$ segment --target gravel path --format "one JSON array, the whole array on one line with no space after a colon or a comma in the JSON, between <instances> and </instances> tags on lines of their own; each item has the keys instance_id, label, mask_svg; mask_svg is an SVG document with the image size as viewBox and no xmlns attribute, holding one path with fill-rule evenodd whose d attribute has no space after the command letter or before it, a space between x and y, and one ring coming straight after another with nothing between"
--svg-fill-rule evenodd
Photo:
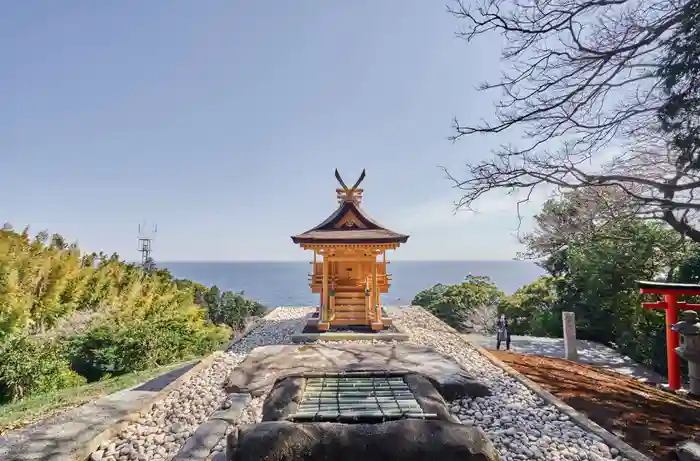
<instances>
[{"instance_id":1,"label":"gravel path","mask_svg":"<svg viewBox=\"0 0 700 461\"><path fill-rule=\"evenodd\" d=\"M614 448L609 448L598 436L588 433L519 382L494 365L443 323L420 309L409 308L392 312L398 326L409 335L411 342L432 347L445 354L453 357L475 376L492 388L493 396L485 398L466 399L450 402L452 412L465 424L478 426L487 433L499 451L503 461L525 460L578 461L624 460ZM272 311L266 318L266 322L237 343L212 365L169 394L164 401L127 428L118 438L102 445L92 456L93 461L157 461L170 459L198 426L225 402L226 396L222 389L223 382L228 374L253 348L264 345L291 343L291 335L312 309L308 308L285 308ZM263 398L253 400L243 412L244 422L260 421ZM213 451L222 451L224 446L220 443Z\"/></svg>"},{"instance_id":2,"label":"gravel path","mask_svg":"<svg viewBox=\"0 0 700 461\"><path fill-rule=\"evenodd\" d=\"M396 322L403 331L409 334L412 342L433 347L438 351L453 357L473 375L489 386L493 392L492 397L468 399L451 402L451 410L463 423L480 427L488 434L504 461L519 460L588 460L592 461L609 460L624 461L615 448L608 447L600 437L587 432L551 405L547 403L514 378L492 363L441 322L423 310L413 308L392 312Z\"/></svg>"},{"instance_id":3,"label":"gravel path","mask_svg":"<svg viewBox=\"0 0 700 461\"><path fill-rule=\"evenodd\" d=\"M139 419L127 427L117 438L104 443L91 456L92 461L157 461L171 459L200 424L207 420L212 413L223 406L226 399L222 386L225 379L233 368L255 347L276 344L290 344L292 335L307 314L313 310L309 308L285 308L274 310L267 315L263 324L256 328L217 359L209 368L205 369L168 394L162 402L154 406L150 412L141 414ZM260 418L261 399L254 399L244 411L242 418L251 422ZM219 445L220 451L224 447Z\"/></svg>"}]
</instances>

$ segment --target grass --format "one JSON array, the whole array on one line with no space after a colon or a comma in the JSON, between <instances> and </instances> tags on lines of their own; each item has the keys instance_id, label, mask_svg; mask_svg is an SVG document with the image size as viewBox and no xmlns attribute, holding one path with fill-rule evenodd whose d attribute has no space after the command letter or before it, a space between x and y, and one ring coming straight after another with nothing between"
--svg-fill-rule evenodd
<instances>
[{"instance_id":1,"label":"grass","mask_svg":"<svg viewBox=\"0 0 700 461\"><path fill-rule=\"evenodd\" d=\"M201 357L148 370L130 373L80 386L28 397L22 400L0 406L0 435L12 430L17 429L47 418L68 409L74 408L103 396L138 385L157 377L172 370L200 360Z\"/></svg>"}]
</instances>

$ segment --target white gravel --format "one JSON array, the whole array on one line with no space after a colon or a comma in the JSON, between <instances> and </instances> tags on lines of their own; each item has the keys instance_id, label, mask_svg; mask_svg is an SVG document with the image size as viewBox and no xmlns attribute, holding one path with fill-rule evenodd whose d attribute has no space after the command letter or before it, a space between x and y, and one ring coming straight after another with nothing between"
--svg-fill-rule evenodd
<instances>
[{"instance_id":1,"label":"white gravel","mask_svg":"<svg viewBox=\"0 0 700 461\"><path fill-rule=\"evenodd\" d=\"M588 460L592 461L609 460L624 461L615 448L608 447L601 438L584 430L552 405L548 404L528 388L493 364L442 322L421 309L409 308L394 312L393 316L397 325L410 336L411 342L432 347L440 352L453 357L475 377L491 388L492 396L484 398L464 399L450 403L452 412L464 424L477 426L484 430L495 445L504 461L521 460Z\"/></svg>"},{"instance_id":2,"label":"white gravel","mask_svg":"<svg viewBox=\"0 0 700 461\"><path fill-rule=\"evenodd\" d=\"M546 403L526 387L489 361L446 325L421 309L408 308L393 312L396 323L410 338L413 343L430 346L443 353L453 357L475 376L491 388L494 395L486 398L465 399L449 402L452 411L462 423L482 428L494 443L504 461L524 460L579 461L624 460L615 449L607 446L598 436L589 433L571 421L553 406ZM118 438L102 445L92 456L93 461L157 461L170 459L198 426L220 407L226 398L222 385L227 375L255 347L273 344L290 344L292 334L312 308L284 308L274 310L266 317L266 321L215 361L213 365L184 383L181 388L173 391L159 404L123 431ZM260 422L263 398L255 398L244 410L241 423ZM224 447L224 438L210 453L219 459Z\"/></svg>"},{"instance_id":3,"label":"white gravel","mask_svg":"<svg viewBox=\"0 0 700 461\"><path fill-rule=\"evenodd\" d=\"M286 308L276 309L268 314L263 323L214 361L212 365L186 381L168 394L163 401L157 404L148 412L144 412L135 423L130 424L117 438L104 443L90 456L93 461L150 461L168 460L174 456L190 435L215 411L220 408L226 397L222 384L232 369L255 347L266 345L291 343L291 335L298 327L306 315L314 309L308 308ZM254 399L244 411L244 418L251 421L258 420L263 399Z\"/></svg>"}]
</instances>

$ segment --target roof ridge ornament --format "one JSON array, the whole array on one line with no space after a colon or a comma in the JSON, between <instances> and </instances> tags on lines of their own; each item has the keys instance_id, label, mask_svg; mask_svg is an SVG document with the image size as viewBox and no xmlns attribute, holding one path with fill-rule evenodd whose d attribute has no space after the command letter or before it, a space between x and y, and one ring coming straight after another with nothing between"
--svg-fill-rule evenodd
<instances>
[{"instance_id":1,"label":"roof ridge ornament","mask_svg":"<svg viewBox=\"0 0 700 461\"><path fill-rule=\"evenodd\" d=\"M341 205L347 202L352 202L356 205L359 205L362 199L362 195L363 189L358 188L358 187L365 177L366 173L365 169L363 169L358 179L352 187L347 187L336 167L335 172L335 177L343 188L336 189L338 201Z\"/></svg>"}]
</instances>

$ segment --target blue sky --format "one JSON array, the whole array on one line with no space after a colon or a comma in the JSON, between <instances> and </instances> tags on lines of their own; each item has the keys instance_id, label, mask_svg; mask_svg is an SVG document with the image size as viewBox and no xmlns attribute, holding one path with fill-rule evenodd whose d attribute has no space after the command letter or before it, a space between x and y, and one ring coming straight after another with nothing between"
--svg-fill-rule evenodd
<instances>
[{"instance_id":1,"label":"blue sky","mask_svg":"<svg viewBox=\"0 0 700 461\"><path fill-rule=\"evenodd\" d=\"M4 3L0 9L0 142L3 222L61 233L89 251L119 252L126 259L136 259L137 225L145 220L159 225L154 247L156 260L297 260L310 258L288 238L322 221L336 207L334 167L350 182L366 167L364 206L371 216L394 230L412 235L410 241L395 252L394 259L510 259L519 250L514 199L498 195L487 197L478 205L479 213L452 214L452 204L459 196L436 165L444 165L459 173L463 164L486 156L497 140L474 138L454 143L448 141L453 116L469 122L492 117L494 94L476 92L479 82L499 75L500 36L469 44L454 36L461 23L445 11L444 3L424 0L289 1L249 2L225 0L121 1L117 2L28 0ZM524 212L531 215L538 209L535 203Z\"/></svg>"}]
</instances>

